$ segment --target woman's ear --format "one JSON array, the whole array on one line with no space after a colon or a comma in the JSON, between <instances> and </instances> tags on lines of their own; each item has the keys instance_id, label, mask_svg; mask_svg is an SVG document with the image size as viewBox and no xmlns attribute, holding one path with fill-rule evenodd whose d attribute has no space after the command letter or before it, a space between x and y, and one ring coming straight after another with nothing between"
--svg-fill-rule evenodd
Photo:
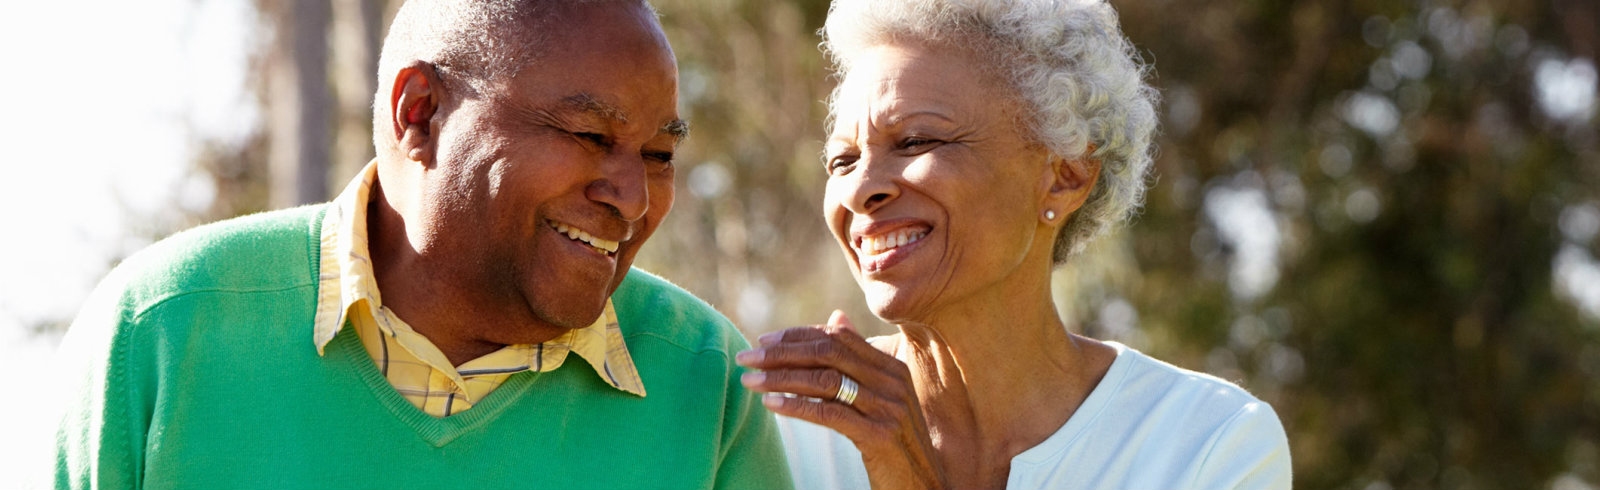
<instances>
[{"instance_id":1,"label":"woman's ear","mask_svg":"<svg viewBox=\"0 0 1600 490\"><path fill-rule=\"evenodd\" d=\"M1097 181L1101 167L1100 160L1091 156L1095 149L1094 145L1090 144L1082 156L1071 160L1054 155L1050 156L1049 164L1050 172L1045 178L1046 184L1043 206L1040 215L1041 219L1052 224L1076 211L1086 200Z\"/></svg>"},{"instance_id":2,"label":"woman's ear","mask_svg":"<svg viewBox=\"0 0 1600 490\"><path fill-rule=\"evenodd\" d=\"M400 69L396 74L390 99L390 111L393 135L396 139L396 150L409 160L418 162L427 166L432 164L436 143L433 137L437 124L435 120L440 104L442 89L437 71L431 63L415 60Z\"/></svg>"}]
</instances>

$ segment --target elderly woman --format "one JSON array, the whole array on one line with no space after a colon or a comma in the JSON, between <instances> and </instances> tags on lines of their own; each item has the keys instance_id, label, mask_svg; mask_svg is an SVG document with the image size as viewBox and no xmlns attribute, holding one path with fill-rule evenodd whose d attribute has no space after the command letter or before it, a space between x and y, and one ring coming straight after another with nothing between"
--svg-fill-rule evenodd
<instances>
[{"instance_id":1,"label":"elderly woman","mask_svg":"<svg viewBox=\"0 0 1600 490\"><path fill-rule=\"evenodd\" d=\"M795 328L767 335L738 361L757 370L743 378L781 418L798 486L805 488L1190 488L1289 488L1290 466L1285 432L1271 407L1227 381L1163 363L1124 345L1072 334L1051 301L1051 271L1130 214L1140 201L1150 163L1155 97L1110 5L1092 0L835 0L824 28L825 46L843 79L831 98L831 134L826 145L825 219L875 315L899 327L897 335L863 340L838 312L827 325Z\"/></svg>"}]
</instances>

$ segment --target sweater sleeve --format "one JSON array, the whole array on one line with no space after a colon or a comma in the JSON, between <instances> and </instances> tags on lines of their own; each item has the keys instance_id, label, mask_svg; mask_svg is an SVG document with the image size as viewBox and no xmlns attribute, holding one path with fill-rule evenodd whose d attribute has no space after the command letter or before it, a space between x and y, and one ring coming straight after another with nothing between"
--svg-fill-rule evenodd
<instances>
[{"instance_id":1,"label":"sweater sleeve","mask_svg":"<svg viewBox=\"0 0 1600 490\"><path fill-rule=\"evenodd\" d=\"M1265 403L1257 401L1246 405L1215 433L1199 471L1198 480L1194 488L1205 488L1251 490L1286 490L1292 487L1292 473L1290 455L1286 434L1274 410Z\"/></svg>"},{"instance_id":2,"label":"sweater sleeve","mask_svg":"<svg viewBox=\"0 0 1600 490\"><path fill-rule=\"evenodd\" d=\"M101 488L106 489L140 488L144 441L149 416L138 415L140 405L133 394L139 384L128 372L129 348L126 344L131 314L124 305L125 276L114 271L92 293L63 340L56 361L62 383L60 390L61 415L56 431L54 487L61 489Z\"/></svg>"},{"instance_id":3,"label":"sweater sleeve","mask_svg":"<svg viewBox=\"0 0 1600 490\"><path fill-rule=\"evenodd\" d=\"M748 391L739 380L745 370L728 360L730 365L722 442L722 452L716 475L716 489L734 489L757 488L787 490L792 488L792 481L773 415L760 402L758 394ZM728 352L735 353L748 348L748 344L736 335Z\"/></svg>"}]
</instances>

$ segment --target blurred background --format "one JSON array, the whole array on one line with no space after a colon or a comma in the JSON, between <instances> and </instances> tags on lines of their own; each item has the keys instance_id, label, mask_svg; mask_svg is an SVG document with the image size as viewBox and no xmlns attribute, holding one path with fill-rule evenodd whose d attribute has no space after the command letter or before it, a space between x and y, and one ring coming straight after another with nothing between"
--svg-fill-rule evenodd
<instances>
[{"instance_id":1,"label":"blurred background","mask_svg":"<svg viewBox=\"0 0 1600 490\"><path fill-rule=\"evenodd\" d=\"M1592 489L1600 487L1600 127L1596 61L1600 53L1600 6L1593 0L1333 0L1275 1L1122 0L1113 2L1165 99L1156 180L1141 216L1058 271L1058 301L1070 324L1091 336L1118 340L1179 365L1233 379L1275 406L1290 434L1298 489ZM232 216L331 198L370 157L370 111L377 45L398 0L85 0L69 2L18 2L0 22L0 51L9 73L0 84L10 109L0 125L7 156L0 188L0 370L13 373L12 393L49 393L49 379L39 375L87 291L119 259L176 230ZM707 299L751 335L798 324L819 323L837 306L879 333L820 218L823 100L833 83L817 47L825 0L656 0L681 65L681 109L696 129L678 156L678 204L638 262ZM36 444L51 433L41 404L12 402L0 408L0 476L50 464Z\"/></svg>"}]
</instances>

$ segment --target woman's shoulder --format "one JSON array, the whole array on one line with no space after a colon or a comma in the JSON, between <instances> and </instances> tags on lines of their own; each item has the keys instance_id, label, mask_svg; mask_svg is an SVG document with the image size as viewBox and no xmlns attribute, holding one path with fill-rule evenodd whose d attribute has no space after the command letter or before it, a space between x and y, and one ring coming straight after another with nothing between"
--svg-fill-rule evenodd
<instances>
[{"instance_id":1,"label":"woman's shoulder","mask_svg":"<svg viewBox=\"0 0 1600 490\"><path fill-rule=\"evenodd\" d=\"M1258 398L1238 384L1207 373L1186 369L1150 356L1134 348L1113 342L1106 342L1119 352L1107 379L1111 378L1113 373L1118 374L1120 384L1117 388L1118 399L1125 403L1144 401L1169 405L1174 402L1191 410L1198 409L1223 417L1251 405L1267 405Z\"/></svg>"},{"instance_id":2,"label":"woman's shoulder","mask_svg":"<svg viewBox=\"0 0 1600 490\"><path fill-rule=\"evenodd\" d=\"M1104 379L1058 434L1013 460L1013 488L1048 486L1067 477L1065 461L1100 468L1086 487L1068 485L1064 488L1286 488L1289 471L1288 445L1283 427L1272 407L1238 385L1214 376L1174 366L1124 345L1108 342L1118 353Z\"/></svg>"}]
</instances>

